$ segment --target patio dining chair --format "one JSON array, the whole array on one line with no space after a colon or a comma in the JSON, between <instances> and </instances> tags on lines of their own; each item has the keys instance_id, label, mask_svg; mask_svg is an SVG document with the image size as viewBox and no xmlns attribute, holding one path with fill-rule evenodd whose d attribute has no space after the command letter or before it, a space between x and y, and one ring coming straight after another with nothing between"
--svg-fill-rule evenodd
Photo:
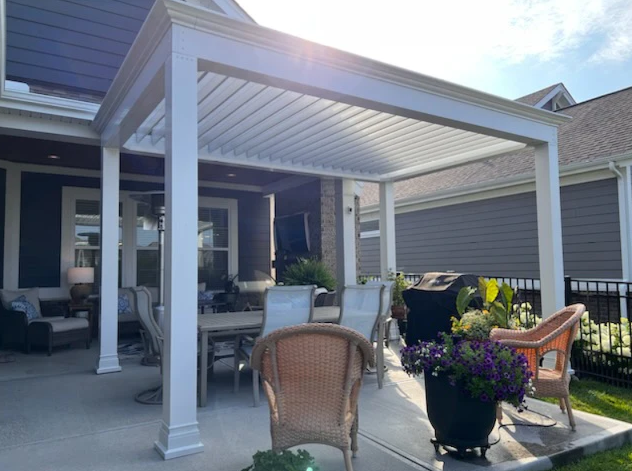
<instances>
[{"instance_id":1,"label":"patio dining chair","mask_svg":"<svg viewBox=\"0 0 632 471\"><path fill-rule=\"evenodd\" d=\"M134 296L137 315L150 345L152 350L157 352L161 378L162 374L163 363L162 365L164 337L162 329L154 317L151 293L145 286L130 288ZM163 396L162 380L159 386L151 388L136 394L135 399L138 402L143 404L156 405L162 404ZM214 345L210 343L208 355L209 357L208 361L209 369L212 368L215 360L215 352Z\"/></svg>"},{"instance_id":2,"label":"patio dining chair","mask_svg":"<svg viewBox=\"0 0 632 471\"><path fill-rule=\"evenodd\" d=\"M574 304L559 311L544 320L537 326L531 329L523 331L496 328L491 331L490 338L515 349L526 356L529 368L533 373L533 385L536 397L547 397L558 398L562 412L567 411L571 428L575 430L576 426L569 398L569 385L571 380L568 369L572 345L576 337L581 317L585 311L585 306L581 304ZM541 361L547 353L556 353L556 359L554 369L541 367ZM499 407L497 419L502 420L502 412Z\"/></svg>"},{"instance_id":3,"label":"patio dining chair","mask_svg":"<svg viewBox=\"0 0 632 471\"><path fill-rule=\"evenodd\" d=\"M258 340L252 352L251 365L255 370L260 371L264 390L267 396L270 410L272 449L278 451L302 444L317 443L339 448L343 453L347 471L353 471L351 452L355 458L357 450L358 416L358 398L366 365L374 365L373 347L363 335L351 329L332 324L315 323L279 329Z\"/></svg>"},{"instance_id":4,"label":"patio dining chair","mask_svg":"<svg viewBox=\"0 0 632 471\"><path fill-rule=\"evenodd\" d=\"M392 320L391 313L392 298L395 281L367 281L366 286L383 286L380 308L380 315L377 327L374 331L372 341L377 343L376 355L378 364L384 365L384 346L389 347L390 333L390 328ZM378 378L378 387L382 389L384 371L387 369L383 367L381 372L377 370Z\"/></svg>"},{"instance_id":5,"label":"patio dining chair","mask_svg":"<svg viewBox=\"0 0 632 471\"><path fill-rule=\"evenodd\" d=\"M386 302L383 298L383 294L386 286L380 282L379 284L369 285L349 285L344 287L342 291L339 325L351 328L357 331L361 334L370 342L377 338L379 344L381 338L382 348L378 347L377 354L377 369L378 387L380 390L383 386L384 366L383 343L384 334L383 325L381 321L382 313L382 305Z\"/></svg>"},{"instance_id":6,"label":"patio dining chair","mask_svg":"<svg viewBox=\"0 0 632 471\"><path fill-rule=\"evenodd\" d=\"M315 286L275 286L266 289L264 296L263 320L260 335L262 337L277 329L294 325L311 322L313 315ZM249 362L254 344L254 339L244 336L236 341L234 371L234 391L238 393L240 378L240 366L241 360ZM254 406L258 407L260 403L259 384L259 372L253 368L253 398Z\"/></svg>"}]
</instances>

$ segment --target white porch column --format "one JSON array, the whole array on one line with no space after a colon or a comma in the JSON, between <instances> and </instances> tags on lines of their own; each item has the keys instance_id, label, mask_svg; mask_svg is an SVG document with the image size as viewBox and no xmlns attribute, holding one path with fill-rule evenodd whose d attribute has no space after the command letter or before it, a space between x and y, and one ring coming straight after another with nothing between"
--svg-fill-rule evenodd
<instances>
[{"instance_id":1,"label":"white porch column","mask_svg":"<svg viewBox=\"0 0 632 471\"><path fill-rule=\"evenodd\" d=\"M100 321L99 326L100 354L96 371L99 374L117 372L121 371L117 352L118 336L118 291L119 195L119 183L120 149L103 147L101 157L101 173L100 254L101 283L100 292Z\"/></svg>"},{"instance_id":2,"label":"white porch column","mask_svg":"<svg viewBox=\"0 0 632 471\"><path fill-rule=\"evenodd\" d=\"M387 280L389 272L396 273L396 253L395 230L395 212L394 189L394 182L381 182L379 185L379 213L380 217L379 221L380 239L380 257L381 279Z\"/></svg>"},{"instance_id":3,"label":"white porch column","mask_svg":"<svg viewBox=\"0 0 632 471\"><path fill-rule=\"evenodd\" d=\"M355 198L355 180L348 179L336 180L336 241L337 263L337 280L339 288L345 285L357 284L357 279L356 266L357 262L356 257Z\"/></svg>"},{"instance_id":4,"label":"white porch column","mask_svg":"<svg viewBox=\"0 0 632 471\"><path fill-rule=\"evenodd\" d=\"M196 414L197 398L197 232L198 209L197 82L197 59L173 53L165 64L165 93L166 111L165 134L166 151L165 160L165 206L166 212L165 243L165 306L163 362L163 416L158 439L155 444L156 449L165 460L203 451Z\"/></svg>"},{"instance_id":5,"label":"white porch column","mask_svg":"<svg viewBox=\"0 0 632 471\"><path fill-rule=\"evenodd\" d=\"M565 303L564 288L564 275L562 233L557 136L556 131L553 138L550 142L535 146L537 216L541 295L543 317L547 317L563 307Z\"/></svg>"}]
</instances>

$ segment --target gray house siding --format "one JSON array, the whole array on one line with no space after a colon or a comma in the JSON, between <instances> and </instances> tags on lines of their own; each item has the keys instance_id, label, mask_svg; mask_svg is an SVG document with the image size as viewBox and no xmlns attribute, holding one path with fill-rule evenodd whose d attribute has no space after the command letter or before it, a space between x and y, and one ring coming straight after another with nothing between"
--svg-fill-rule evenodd
<instances>
[{"instance_id":1,"label":"gray house siding","mask_svg":"<svg viewBox=\"0 0 632 471\"><path fill-rule=\"evenodd\" d=\"M396 234L398 269L407 272L421 272L450 270L503 276L526 277L538 277L537 217L535 192L396 215ZM572 276L594 278L621 278L620 239L616 179L609 179L578 185L563 187L561 193L565 273ZM364 274L379 273L379 238L362 238L361 242L362 270Z\"/></svg>"},{"instance_id":2,"label":"gray house siding","mask_svg":"<svg viewBox=\"0 0 632 471\"><path fill-rule=\"evenodd\" d=\"M148 13L155 0L7 0L6 53L6 74L8 79L36 84L47 84L55 87L77 89L97 94L105 94L118 70Z\"/></svg>"}]
</instances>

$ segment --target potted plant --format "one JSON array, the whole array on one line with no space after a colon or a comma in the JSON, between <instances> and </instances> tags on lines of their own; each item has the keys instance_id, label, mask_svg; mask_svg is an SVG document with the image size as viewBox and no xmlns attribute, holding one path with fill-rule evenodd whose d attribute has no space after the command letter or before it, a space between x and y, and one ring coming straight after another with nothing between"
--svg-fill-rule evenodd
<instances>
[{"instance_id":1,"label":"potted plant","mask_svg":"<svg viewBox=\"0 0 632 471\"><path fill-rule=\"evenodd\" d=\"M401 273L396 274L392 272L389 272L388 281L394 281L392 305L391 310L393 318L402 321L406 320L407 312L408 310L404 301L402 294L410 285L406 280L403 274Z\"/></svg>"},{"instance_id":2,"label":"potted plant","mask_svg":"<svg viewBox=\"0 0 632 471\"><path fill-rule=\"evenodd\" d=\"M467 450L480 447L483 458L489 446L488 436L495 424L497 402L506 401L521 409L526 394L531 391L531 376L526 357L513 349L490 340L468 340L450 336L444 333L441 340L421 343L401 349L403 369L411 376L418 376L424 373L427 411L429 420L435 431L435 437L432 441L437 451L440 445L455 448L460 456L465 456Z\"/></svg>"},{"instance_id":3,"label":"potted plant","mask_svg":"<svg viewBox=\"0 0 632 471\"><path fill-rule=\"evenodd\" d=\"M288 266L283 275L285 285L315 285L326 289L329 291L334 291L336 287L336 281L329 269L322 261L313 258L307 259L300 259L295 263Z\"/></svg>"},{"instance_id":4,"label":"potted plant","mask_svg":"<svg viewBox=\"0 0 632 471\"><path fill-rule=\"evenodd\" d=\"M289 450L285 450L278 453L271 450L265 451L260 451L253 455L253 464L241 471L319 471L319 469L314 463L314 459L307 451L299 449L296 453Z\"/></svg>"},{"instance_id":5,"label":"potted plant","mask_svg":"<svg viewBox=\"0 0 632 471\"><path fill-rule=\"evenodd\" d=\"M512 302L514 295L514 289L504 282L499 285L496 279L486 279L480 276L477 287L464 287L459 291L456 301L456 309L460 317L452 317L452 333L468 339L487 339L492 329L496 327L508 328L513 325L512 316L513 307ZM472 307L472 303L476 299L482 300L482 307Z\"/></svg>"}]
</instances>

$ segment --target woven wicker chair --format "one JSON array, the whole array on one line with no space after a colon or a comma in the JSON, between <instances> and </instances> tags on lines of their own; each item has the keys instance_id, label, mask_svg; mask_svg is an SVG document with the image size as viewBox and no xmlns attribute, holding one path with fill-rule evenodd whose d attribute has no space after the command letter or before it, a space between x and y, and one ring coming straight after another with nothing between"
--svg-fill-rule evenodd
<instances>
[{"instance_id":1,"label":"woven wicker chair","mask_svg":"<svg viewBox=\"0 0 632 471\"><path fill-rule=\"evenodd\" d=\"M570 359L571 348L578 331L580 319L586 308L583 304L576 304L564 308L541 322L537 327L524 331L501 329L493 329L490 338L508 346L514 347L519 353L523 353L527 358L529 367L533 374L533 384L536 396L559 398L561 411L568 411L569 423L574 431L576 426L569 398L569 391L570 377L568 373L568 363ZM540 364L545 354L551 352L556 352L555 368L551 369L541 367ZM503 414L499 411L499 421Z\"/></svg>"},{"instance_id":2,"label":"woven wicker chair","mask_svg":"<svg viewBox=\"0 0 632 471\"><path fill-rule=\"evenodd\" d=\"M384 325L382 321L382 307L385 302L384 297L385 286L383 282L372 285L349 285L344 287L342 291L339 325L351 328L363 335L368 341L372 342L377 338L384 339ZM383 385L384 367L384 362L383 339L382 346L378 345L377 354L377 366L378 388L381 389Z\"/></svg>"},{"instance_id":3,"label":"woven wicker chair","mask_svg":"<svg viewBox=\"0 0 632 471\"><path fill-rule=\"evenodd\" d=\"M257 341L252 353L251 366L260 371L264 389L270 408L272 448L276 451L307 443L320 443L339 448L343 453L347 471L353 471L350 449L355 457L357 450L358 412L358 396L361 388L364 371L368 364L373 365L374 352L372 346L363 335L351 329L332 324L319 324L313 323L279 329Z\"/></svg>"},{"instance_id":4,"label":"woven wicker chair","mask_svg":"<svg viewBox=\"0 0 632 471\"><path fill-rule=\"evenodd\" d=\"M262 337L277 329L304 323L308 323L312 321L314 309L314 296L315 286L275 286L266 289L264 296L263 320L260 335ZM244 336L237 338L235 346L234 375L234 392L239 391L240 375L240 360L249 361L254 344L254 339ZM260 403L259 384L259 372L253 368L253 398L254 406L258 407Z\"/></svg>"}]
</instances>

